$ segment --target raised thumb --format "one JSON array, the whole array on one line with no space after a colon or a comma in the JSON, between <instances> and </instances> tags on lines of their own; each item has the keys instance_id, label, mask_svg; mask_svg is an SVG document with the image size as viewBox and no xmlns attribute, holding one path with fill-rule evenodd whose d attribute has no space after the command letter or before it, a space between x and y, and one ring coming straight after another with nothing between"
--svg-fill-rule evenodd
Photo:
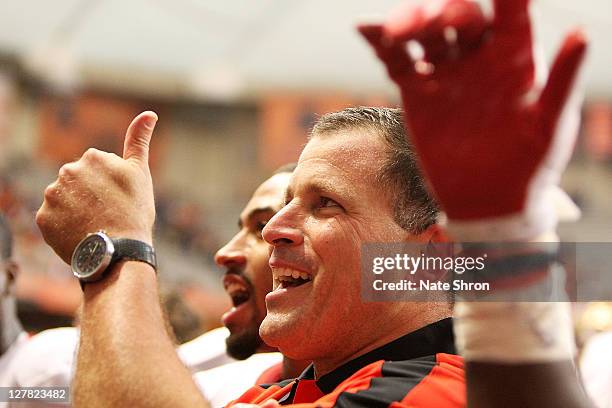
<instances>
[{"instance_id":1,"label":"raised thumb","mask_svg":"<svg viewBox=\"0 0 612 408\"><path fill-rule=\"evenodd\" d=\"M150 141L158 118L157 114L151 111L145 111L140 114L132 121L127 130L124 143L123 156L125 160L135 161L142 166L148 166L149 150Z\"/></svg>"}]
</instances>

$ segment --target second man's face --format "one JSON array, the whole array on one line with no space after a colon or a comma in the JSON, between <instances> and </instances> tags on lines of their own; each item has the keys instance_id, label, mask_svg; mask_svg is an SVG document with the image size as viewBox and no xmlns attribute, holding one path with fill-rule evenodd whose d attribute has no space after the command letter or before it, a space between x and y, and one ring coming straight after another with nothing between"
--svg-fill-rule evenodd
<instances>
[{"instance_id":1,"label":"second man's face","mask_svg":"<svg viewBox=\"0 0 612 408\"><path fill-rule=\"evenodd\" d=\"M223 317L223 324L231 331L227 341L228 353L235 358L244 359L257 352L267 350L259 335L259 326L266 315L265 296L272 288L272 274L268 264L269 256L269 246L262 238L262 229L282 206L285 192L291 173L278 173L260 185L240 215L239 226L240 230L226 245L217 252L215 259L217 264L225 268L224 286L234 305Z\"/></svg>"}]
</instances>

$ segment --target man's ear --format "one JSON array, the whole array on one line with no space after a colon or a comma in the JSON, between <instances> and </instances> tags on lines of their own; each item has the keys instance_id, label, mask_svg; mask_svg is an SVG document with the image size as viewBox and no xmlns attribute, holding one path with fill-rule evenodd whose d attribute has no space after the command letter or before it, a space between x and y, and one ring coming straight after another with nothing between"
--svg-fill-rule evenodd
<instances>
[{"instance_id":1,"label":"man's ear","mask_svg":"<svg viewBox=\"0 0 612 408\"><path fill-rule=\"evenodd\" d=\"M426 247L423 252L429 257L444 258L453 257L453 247L452 242L443 227L439 224L433 224L420 234L418 236L419 241L426 245ZM433 280L446 281L449 274L449 272L443 268L434 269L436 268L421 271L423 277Z\"/></svg>"},{"instance_id":2,"label":"man's ear","mask_svg":"<svg viewBox=\"0 0 612 408\"><path fill-rule=\"evenodd\" d=\"M415 236L417 242L428 243L446 243L451 242L451 240L442 226L438 224L434 224L429 226L426 230L419 234Z\"/></svg>"},{"instance_id":3,"label":"man's ear","mask_svg":"<svg viewBox=\"0 0 612 408\"><path fill-rule=\"evenodd\" d=\"M6 276L5 295L12 292L19 272L19 267L17 263L10 259L5 262L5 268L3 272Z\"/></svg>"}]
</instances>

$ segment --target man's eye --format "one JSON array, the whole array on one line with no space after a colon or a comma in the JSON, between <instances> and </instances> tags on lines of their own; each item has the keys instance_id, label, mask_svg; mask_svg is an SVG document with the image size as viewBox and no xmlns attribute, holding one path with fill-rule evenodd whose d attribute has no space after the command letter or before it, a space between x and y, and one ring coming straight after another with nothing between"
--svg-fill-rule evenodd
<instances>
[{"instance_id":1,"label":"man's eye","mask_svg":"<svg viewBox=\"0 0 612 408\"><path fill-rule=\"evenodd\" d=\"M341 207L338 203L331 199L326 197L320 197L319 199L319 203L318 207L321 208L332 208L337 207L341 208Z\"/></svg>"},{"instance_id":2,"label":"man's eye","mask_svg":"<svg viewBox=\"0 0 612 408\"><path fill-rule=\"evenodd\" d=\"M264 228L267 224L267 221L259 221L261 222L257 222L255 226L255 233L257 237L262 238L262 232Z\"/></svg>"}]
</instances>

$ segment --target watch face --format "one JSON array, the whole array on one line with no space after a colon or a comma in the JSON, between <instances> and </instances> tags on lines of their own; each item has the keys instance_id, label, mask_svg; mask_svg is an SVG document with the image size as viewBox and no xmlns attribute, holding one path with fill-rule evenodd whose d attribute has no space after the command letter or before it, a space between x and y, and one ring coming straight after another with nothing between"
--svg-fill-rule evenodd
<instances>
[{"instance_id":1,"label":"watch face","mask_svg":"<svg viewBox=\"0 0 612 408\"><path fill-rule=\"evenodd\" d=\"M109 264L114 249L111 241L104 234L98 233L88 235L80 244L75 251L71 262L73 273L79 278L83 280L95 280L106 268Z\"/></svg>"}]
</instances>

